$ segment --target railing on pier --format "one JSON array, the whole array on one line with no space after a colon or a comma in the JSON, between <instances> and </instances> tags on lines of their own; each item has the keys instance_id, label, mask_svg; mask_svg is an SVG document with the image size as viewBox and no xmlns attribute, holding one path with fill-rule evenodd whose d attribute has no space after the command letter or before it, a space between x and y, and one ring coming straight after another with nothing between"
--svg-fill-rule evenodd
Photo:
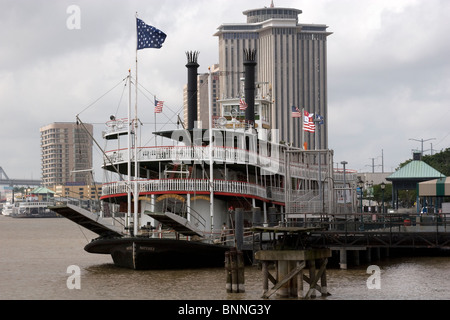
<instances>
[{"instance_id":1,"label":"railing on pier","mask_svg":"<svg viewBox=\"0 0 450 320\"><path fill-rule=\"evenodd\" d=\"M319 215L308 214L294 219L289 219L285 222L287 226L306 227L319 227L320 231L311 232L313 241L316 245L339 246L366 246L397 247L417 248L421 247L428 248L450 248L450 215L444 214L429 214L425 215L392 213L349 213L347 214Z\"/></svg>"}]
</instances>

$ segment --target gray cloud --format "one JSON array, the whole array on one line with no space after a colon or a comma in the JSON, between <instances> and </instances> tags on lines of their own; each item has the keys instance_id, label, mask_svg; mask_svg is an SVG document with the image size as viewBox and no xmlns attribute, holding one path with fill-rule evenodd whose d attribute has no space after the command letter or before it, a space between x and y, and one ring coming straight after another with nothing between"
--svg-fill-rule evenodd
<instances>
[{"instance_id":1,"label":"gray cloud","mask_svg":"<svg viewBox=\"0 0 450 320\"><path fill-rule=\"evenodd\" d=\"M135 13L146 22L164 31L169 36L161 50L148 49L139 52L139 82L159 98L165 100L171 111L167 116L161 115L158 121L169 122L182 107L182 90L186 80L184 51L200 50L200 72L206 72L208 66L218 62L217 38L212 37L220 23L245 22L244 10L270 5L256 0L240 1L220 0L208 1L198 0L142 1L98 0L94 1L18 0L0 0L0 39L2 46L0 53L0 97L2 150L0 164L11 178L40 177L39 127L58 121L74 121L77 114L124 78L130 68L135 72ZM445 38L450 28L450 3L445 0L388 1L356 0L322 0L300 3L292 0L274 1L276 6L302 9L301 22L326 24L333 33L328 39L329 145L335 152L335 162L347 160L350 168L370 170L371 158L377 158L376 165L381 164L381 149L385 150L385 170L390 170L411 157L411 149L420 148L420 144L408 138L436 138L433 142L434 150L449 147L450 140L448 127L450 87L450 66L447 58L450 44ZM98 136L103 129L102 124L116 108L123 109L118 103L124 87L118 87L81 115L86 122L93 122ZM66 27L67 7L74 4L81 8L81 30L70 30ZM141 115L145 123L153 121L151 102L140 95Z\"/></svg>"}]
</instances>

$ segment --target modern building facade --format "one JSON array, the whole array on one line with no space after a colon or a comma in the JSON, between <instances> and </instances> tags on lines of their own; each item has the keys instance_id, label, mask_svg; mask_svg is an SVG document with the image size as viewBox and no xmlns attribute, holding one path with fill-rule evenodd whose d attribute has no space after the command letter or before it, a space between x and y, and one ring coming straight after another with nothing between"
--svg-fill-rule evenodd
<instances>
[{"instance_id":1,"label":"modern building facade","mask_svg":"<svg viewBox=\"0 0 450 320\"><path fill-rule=\"evenodd\" d=\"M297 9L273 7L273 3L269 8L253 9L242 12L247 18L247 23L222 24L214 35L218 37L219 43L220 99L234 98L243 96L242 79L245 75L243 63L244 55L244 49L256 49L256 86L259 94L265 97L270 97L273 103L272 112L272 127L280 130L280 139L298 147L303 147L306 141L308 149L315 149L317 145L322 149L328 149L327 92L327 38L331 33L327 31L328 26L321 24L308 24L300 23L298 18L302 11ZM316 133L305 132L302 127L304 118L292 118L292 106L310 113L318 114L324 117L324 123Z\"/></svg>"},{"instance_id":2,"label":"modern building facade","mask_svg":"<svg viewBox=\"0 0 450 320\"><path fill-rule=\"evenodd\" d=\"M41 163L42 181L45 186L65 185L67 183L81 183L89 185L92 184L92 176L90 170L93 165L93 142L90 137L93 133L93 124L88 124L80 125L75 123L57 122L45 126L40 128L41 140Z\"/></svg>"}]
</instances>

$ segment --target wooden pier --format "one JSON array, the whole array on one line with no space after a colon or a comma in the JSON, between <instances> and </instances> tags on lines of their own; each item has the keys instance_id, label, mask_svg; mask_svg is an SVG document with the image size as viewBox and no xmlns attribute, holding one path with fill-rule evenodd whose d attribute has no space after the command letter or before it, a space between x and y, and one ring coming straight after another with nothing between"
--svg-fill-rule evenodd
<instances>
[{"instance_id":1,"label":"wooden pier","mask_svg":"<svg viewBox=\"0 0 450 320\"><path fill-rule=\"evenodd\" d=\"M263 298L268 298L275 293L279 296L284 297L294 297L307 299L316 297L315 290L319 291L322 296L328 296L326 273L327 258L331 256L331 249L312 249L310 250L262 250L255 253L255 258L261 262L263 275ZM273 263L276 273L275 277L269 273L269 268ZM305 296L304 294L304 281L310 286ZM269 291L269 280L274 285ZM307 276L305 270L310 270ZM317 284L320 278L320 285Z\"/></svg>"},{"instance_id":2,"label":"wooden pier","mask_svg":"<svg viewBox=\"0 0 450 320\"><path fill-rule=\"evenodd\" d=\"M317 228L283 227L277 226L275 227L257 227L253 228L254 234L259 233L259 250L255 252L255 259L261 263L263 276L263 298L268 298L274 294L281 297L294 297L307 299L316 297L316 289L323 296L329 295L327 290L326 267L329 257L331 257L331 250L327 248L310 249L305 247L305 239L310 231L317 230ZM304 295L304 281L309 285L308 291ZM269 270L272 266L275 271L275 275L272 275ZM274 286L269 290L269 280ZM263 241L264 237L270 241ZM320 278L320 286L318 283Z\"/></svg>"}]
</instances>

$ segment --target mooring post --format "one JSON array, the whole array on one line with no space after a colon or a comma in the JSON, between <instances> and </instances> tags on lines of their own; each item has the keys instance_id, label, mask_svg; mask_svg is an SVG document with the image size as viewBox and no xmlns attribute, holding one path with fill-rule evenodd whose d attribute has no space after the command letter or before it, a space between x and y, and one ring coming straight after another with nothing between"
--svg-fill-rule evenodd
<instances>
[{"instance_id":1,"label":"mooring post","mask_svg":"<svg viewBox=\"0 0 450 320\"><path fill-rule=\"evenodd\" d=\"M238 251L232 247L229 251L225 252L225 259L226 281L226 289L228 293L236 293L245 292L245 265L242 251Z\"/></svg>"},{"instance_id":2,"label":"mooring post","mask_svg":"<svg viewBox=\"0 0 450 320\"><path fill-rule=\"evenodd\" d=\"M243 208L236 208L235 211L235 232L236 246L237 250L242 250L243 241L244 233L244 229L243 231L244 225Z\"/></svg>"},{"instance_id":3,"label":"mooring post","mask_svg":"<svg viewBox=\"0 0 450 320\"><path fill-rule=\"evenodd\" d=\"M367 263L369 263L370 264L372 259L371 258L371 247L367 247L366 252Z\"/></svg>"},{"instance_id":4,"label":"mooring post","mask_svg":"<svg viewBox=\"0 0 450 320\"><path fill-rule=\"evenodd\" d=\"M321 278L321 294L324 298L324 296L328 296L327 283L326 270L326 266L322 273ZM327 259L321 259L321 264L322 266L327 264Z\"/></svg>"},{"instance_id":5,"label":"mooring post","mask_svg":"<svg viewBox=\"0 0 450 320\"><path fill-rule=\"evenodd\" d=\"M231 266L230 255L230 251L226 251L225 254L225 261L226 279L226 289L227 293L231 293L232 291L232 283Z\"/></svg>"},{"instance_id":6,"label":"mooring post","mask_svg":"<svg viewBox=\"0 0 450 320\"><path fill-rule=\"evenodd\" d=\"M230 250L230 263L231 267L232 287L232 292L237 293L238 291L238 277L237 258L236 249L234 248L230 248L233 250Z\"/></svg>"},{"instance_id":7,"label":"mooring post","mask_svg":"<svg viewBox=\"0 0 450 320\"><path fill-rule=\"evenodd\" d=\"M291 296L296 296L296 284L295 277L292 277L287 283L288 295ZM287 261L288 269L288 274L292 274L290 273L296 268L295 263L295 261Z\"/></svg>"},{"instance_id":8,"label":"mooring post","mask_svg":"<svg viewBox=\"0 0 450 320\"><path fill-rule=\"evenodd\" d=\"M351 253L353 253L354 262L355 266L359 266L360 264L360 260L359 251L357 250L355 250Z\"/></svg>"},{"instance_id":9,"label":"mooring post","mask_svg":"<svg viewBox=\"0 0 450 320\"><path fill-rule=\"evenodd\" d=\"M315 260L308 260L309 268L310 287L311 290L312 288L311 298L315 298L316 296L315 291L316 277L316 273Z\"/></svg>"},{"instance_id":10,"label":"mooring post","mask_svg":"<svg viewBox=\"0 0 450 320\"><path fill-rule=\"evenodd\" d=\"M266 261L262 261L262 270L263 288L263 297L268 291L268 287L269 289L268 283L269 279L268 262Z\"/></svg>"},{"instance_id":11,"label":"mooring post","mask_svg":"<svg viewBox=\"0 0 450 320\"><path fill-rule=\"evenodd\" d=\"M297 276L297 297L299 298L303 298L303 270L304 269L300 270ZM300 267L302 262L297 260L296 265L298 268Z\"/></svg>"},{"instance_id":12,"label":"mooring post","mask_svg":"<svg viewBox=\"0 0 450 320\"><path fill-rule=\"evenodd\" d=\"M280 281L280 280L285 278L288 273L288 261L284 260L278 260L277 262L278 266L277 271L278 272L277 276L277 280ZM282 297L286 297L289 295L288 284L285 284L278 290L277 295Z\"/></svg>"},{"instance_id":13,"label":"mooring post","mask_svg":"<svg viewBox=\"0 0 450 320\"><path fill-rule=\"evenodd\" d=\"M236 292L243 293L245 292L245 267L243 255L242 251L238 251L236 256L237 258L237 265L238 287L238 291Z\"/></svg>"},{"instance_id":14,"label":"mooring post","mask_svg":"<svg viewBox=\"0 0 450 320\"><path fill-rule=\"evenodd\" d=\"M347 250L345 249L340 249L340 268L343 269L347 269Z\"/></svg>"}]
</instances>

